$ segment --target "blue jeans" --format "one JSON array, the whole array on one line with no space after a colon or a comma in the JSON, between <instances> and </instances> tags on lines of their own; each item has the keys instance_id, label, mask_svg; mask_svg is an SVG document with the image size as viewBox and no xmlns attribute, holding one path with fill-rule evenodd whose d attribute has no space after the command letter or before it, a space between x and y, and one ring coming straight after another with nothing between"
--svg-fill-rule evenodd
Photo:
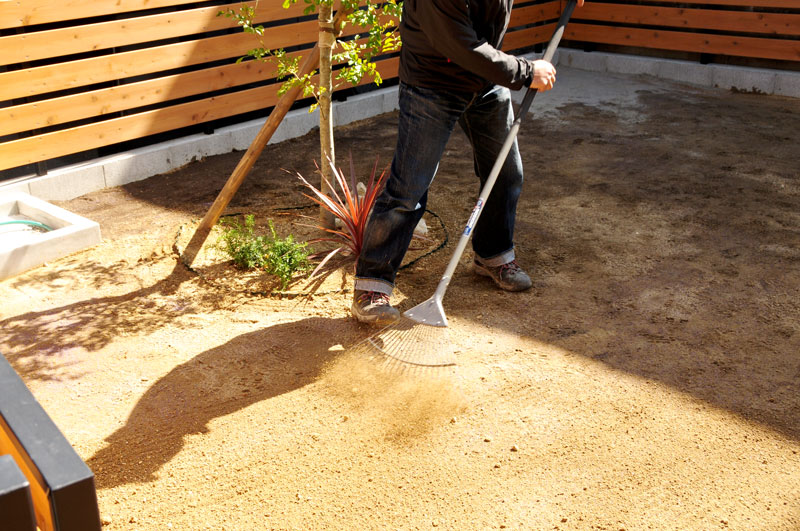
<instances>
[{"instance_id":1,"label":"blue jeans","mask_svg":"<svg viewBox=\"0 0 800 531\"><path fill-rule=\"evenodd\" d=\"M386 186L376 201L368 223L356 269L355 289L391 294L397 272L410 243L414 229L425 211L428 189L433 180L447 143L457 122L461 127L472 145L475 171L482 187L488 177L513 121L513 111L509 89L496 86L480 94L451 92L401 84L399 90L399 121L397 145ZM513 233L517 202L521 192L523 177L521 158L515 141L473 232L472 247L478 259L491 266L504 264L514 259ZM464 225L469 214L465 211Z\"/></svg>"}]
</instances>

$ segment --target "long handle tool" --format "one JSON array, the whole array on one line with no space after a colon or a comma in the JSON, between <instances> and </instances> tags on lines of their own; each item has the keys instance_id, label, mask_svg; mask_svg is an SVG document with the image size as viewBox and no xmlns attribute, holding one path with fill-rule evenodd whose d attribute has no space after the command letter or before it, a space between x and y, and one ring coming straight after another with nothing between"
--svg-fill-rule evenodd
<instances>
[{"instance_id":1,"label":"long handle tool","mask_svg":"<svg viewBox=\"0 0 800 531\"><path fill-rule=\"evenodd\" d=\"M404 316L419 323L433 326L444 327L448 325L442 304L443 297L458 263L465 249L470 236L519 131L522 119L528 112L530 106L537 92L537 89L528 88L518 113L507 136L496 161L486 182L453 254L433 296L422 303L404 312ZM576 5L576 0L569 0L566 5L557 23L556 29L547 46L543 59L551 63L568 21Z\"/></svg>"}]
</instances>

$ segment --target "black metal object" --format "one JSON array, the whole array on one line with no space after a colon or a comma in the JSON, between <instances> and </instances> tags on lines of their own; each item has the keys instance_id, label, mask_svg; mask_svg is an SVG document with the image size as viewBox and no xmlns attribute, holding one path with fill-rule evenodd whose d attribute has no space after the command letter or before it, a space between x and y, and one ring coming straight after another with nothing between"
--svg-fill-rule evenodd
<instances>
[{"instance_id":1,"label":"black metal object","mask_svg":"<svg viewBox=\"0 0 800 531\"><path fill-rule=\"evenodd\" d=\"M48 496L50 513L53 519L53 528L59 531L100 531L101 525L93 473L75 451L5 358L0 356L0 429L13 446L14 452L23 459L25 465L31 472L28 481L37 483Z\"/></svg>"},{"instance_id":2,"label":"black metal object","mask_svg":"<svg viewBox=\"0 0 800 531\"><path fill-rule=\"evenodd\" d=\"M36 523L34 515L33 504L28 481L17 465L12 456L8 455L0 455L0 515L2 515L2 528L18 531L36 531Z\"/></svg>"}]
</instances>

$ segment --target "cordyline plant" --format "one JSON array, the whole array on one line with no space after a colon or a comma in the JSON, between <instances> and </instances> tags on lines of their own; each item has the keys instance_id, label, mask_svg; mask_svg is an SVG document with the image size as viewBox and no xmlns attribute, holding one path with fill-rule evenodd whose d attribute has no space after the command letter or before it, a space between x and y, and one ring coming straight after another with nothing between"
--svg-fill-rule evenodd
<instances>
[{"instance_id":1,"label":"cordyline plant","mask_svg":"<svg viewBox=\"0 0 800 531\"><path fill-rule=\"evenodd\" d=\"M377 169L377 160L367 181L363 196L359 196L352 156L350 162L350 179L346 178L342 171L329 162L339 190L332 183L328 183L329 194L324 193L310 183L298 172L297 176L313 194L302 194L319 205L342 222L342 229L321 227L329 236L315 239L308 243L329 242L340 244L336 249L319 254L316 258L324 255L319 264L309 276L313 279L337 253L344 257L344 262L336 265L340 266L350 261L355 262L361 252L364 234L370 212L388 177L388 172L385 168L379 175Z\"/></svg>"}]
</instances>

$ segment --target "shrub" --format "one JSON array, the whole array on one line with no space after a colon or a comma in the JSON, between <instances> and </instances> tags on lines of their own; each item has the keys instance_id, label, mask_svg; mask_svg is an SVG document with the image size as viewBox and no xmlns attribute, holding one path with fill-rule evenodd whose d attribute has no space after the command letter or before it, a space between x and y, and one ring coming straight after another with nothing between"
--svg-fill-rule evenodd
<instances>
[{"instance_id":1,"label":"shrub","mask_svg":"<svg viewBox=\"0 0 800 531\"><path fill-rule=\"evenodd\" d=\"M219 222L225 228L220 238L219 248L233 259L234 264L241 269L246 270L260 268L280 279L282 290L286 289L295 273L306 271L309 266L307 244L303 243L296 243L292 234L283 239L278 238L272 220L268 221L271 235L256 235L254 216L251 214L245 216L243 225L235 220L224 219Z\"/></svg>"}]
</instances>

